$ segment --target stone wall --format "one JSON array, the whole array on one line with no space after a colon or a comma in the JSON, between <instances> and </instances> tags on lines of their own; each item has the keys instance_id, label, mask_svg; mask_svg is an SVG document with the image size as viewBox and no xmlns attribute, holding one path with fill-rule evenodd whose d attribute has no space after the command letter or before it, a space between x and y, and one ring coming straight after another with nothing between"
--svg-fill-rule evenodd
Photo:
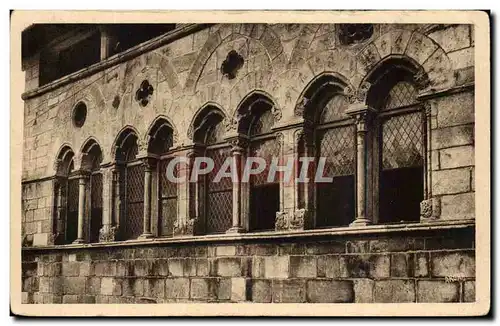
<instances>
[{"instance_id":1,"label":"stone wall","mask_svg":"<svg viewBox=\"0 0 500 326\"><path fill-rule=\"evenodd\" d=\"M319 302L358 303L381 302L473 302L475 298L475 260L473 227L441 231L419 231L364 235L336 235L309 238L197 243L192 242L84 248L46 249L25 249L22 256L23 266L23 303L152 303L175 302Z\"/></svg>"}]
</instances>

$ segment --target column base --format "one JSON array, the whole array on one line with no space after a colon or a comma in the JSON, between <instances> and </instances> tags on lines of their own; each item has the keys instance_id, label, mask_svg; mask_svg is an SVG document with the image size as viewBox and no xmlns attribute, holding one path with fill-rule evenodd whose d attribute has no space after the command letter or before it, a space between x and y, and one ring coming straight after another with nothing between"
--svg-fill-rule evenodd
<instances>
[{"instance_id":1,"label":"column base","mask_svg":"<svg viewBox=\"0 0 500 326\"><path fill-rule=\"evenodd\" d=\"M117 240L117 236L118 230L116 226L107 225L103 225L99 232L99 242L112 242Z\"/></svg>"},{"instance_id":2,"label":"column base","mask_svg":"<svg viewBox=\"0 0 500 326\"><path fill-rule=\"evenodd\" d=\"M369 219L365 217L357 217L353 222L348 225L353 227L360 226L365 226L373 224L371 223L373 222Z\"/></svg>"},{"instance_id":3,"label":"column base","mask_svg":"<svg viewBox=\"0 0 500 326\"><path fill-rule=\"evenodd\" d=\"M74 244L82 244L86 242L82 239L76 239L76 240L71 243Z\"/></svg>"},{"instance_id":4,"label":"column base","mask_svg":"<svg viewBox=\"0 0 500 326\"><path fill-rule=\"evenodd\" d=\"M154 237L152 233L144 233L140 235L137 239L149 239Z\"/></svg>"},{"instance_id":5,"label":"column base","mask_svg":"<svg viewBox=\"0 0 500 326\"><path fill-rule=\"evenodd\" d=\"M244 233L247 231L244 228L240 227L233 227L235 226L232 227L225 232L228 234L240 233Z\"/></svg>"}]
</instances>

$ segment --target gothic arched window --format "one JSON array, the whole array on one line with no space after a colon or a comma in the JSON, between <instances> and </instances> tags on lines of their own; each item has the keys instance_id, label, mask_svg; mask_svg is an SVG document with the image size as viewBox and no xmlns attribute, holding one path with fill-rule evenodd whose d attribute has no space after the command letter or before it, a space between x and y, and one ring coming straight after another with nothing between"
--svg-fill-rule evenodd
<instances>
[{"instance_id":1,"label":"gothic arched window","mask_svg":"<svg viewBox=\"0 0 500 326\"><path fill-rule=\"evenodd\" d=\"M95 141L91 140L85 144L82 151L85 155L82 164L83 169L88 171L90 174L89 180L86 184L86 214L89 218L86 229L88 233L88 241L92 243L99 242L99 232L102 226L102 206L103 200L102 198L103 182L102 174L100 168L102 160L102 152L98 144Z\"/></svg>"},{"instance_id":2,"label":"gothic arched window","mask_svg":"<svg viewBox=\"0 0 500 326\"><path fill-rule=\"evenodd\" d=\"M274 117L273 112L274 104L268 99L255 93L247 99L242 105L240 110L243 115L239 128L241 133L248 135L250 142L249 152L248 157L259 157L264 159L266 163L266 169L261 173L250 176L250 182L249 186L250 200L249 206L250 218L249 228L254 231L271 230L275 230L276 214L280 209L280 182L276 175L273 180L268 180L269 168L274 157L278 158L280 153L280 146L272 129L274 122Z\"/></svg>"},{"instance_id":3,"label":"gothic arched window","mask_svg":"<svg viewBox=\"0 0 500 326\"><path fill-rule=\"evenodd\" d=\"M424 123L425 117L421 106L417 100L417 91L412 72L401 68L395 67L384 74L375 82L369 98L373 106L378 112L374 125L374 165L379 172L375 177L375 182L378 182L378 223L394 223L408 221L418 221L420 217L420 203L424 198L424 183L425 133Z\"/></svg>"},{"instance_id":4,"label":"gothic arched window","mask_svg":"<svg viewBox=\"0 0 500 326\"><path fill-rule=\"evenodd\" d=\"M174 157L169 152L173 145L173 130L166 120L160 119L154 124L150 134L151 138L150 143L147 151L158 156L157 166L156 170L158 190L157 189L158 224L158 236L172 236L174 224L177 218L177 184L167 177L167 167ZM178 165L177 164L173 175L177 177Z\"/></svg>"},{"instance_id":5,"label":"gothic arched window","mask_svg":"<svg viewBox=\"0 0 500 326\"><path fill-rule=\"evenodd\" d=\"M207 234L224 233L231 228L232 224L233 200L233 186L231 178L225 177L217 182L213 181L226 159L231 159L231 149L224 137L225 132L223 122L224 116L220 110L210 106L205 108L195 120L195 126L194 139L196 143L201 144L205 147L205 156L212 159L214 163L214 168L209 174L205 175L199 183L200 203L200 211L205 215L205 230Z\"/></svg>"},{"instance_id":6,"label":"gothic arched window","mask_svg":"<svg viewBox=\"0 0 500 326\"><path fill-rule=\"evenodd\" d=\"M120 138L121 141L118 150L118 159L123 166L121 170L120 184L122 188L120 192L124 201L122 223L125 224L121 228L123 240L135 239L142 234L143 230L144 191L144 167L141 160L137 159L138 150L137 135L131 131L124 131Z\"/></svg>"},{"instance_id":7,"label":"gothic arched window","mask_svg":"<svg viewBox=\"0 0 500 326\"><path fill-rule=\"evenodd\" d=\"M315 103L317 113L315 118L316 166L320 167L319 160L323 159L325 163L322 177L331 178L332 182L317 182L315 187L316 209L316 227L341 226L346 226L354 220L355 214L355 188L356 158L355 128L351 118L344 113L348 107L348 101L345 95L334 89L324 89Z\"/></svg>"}]
</instances>

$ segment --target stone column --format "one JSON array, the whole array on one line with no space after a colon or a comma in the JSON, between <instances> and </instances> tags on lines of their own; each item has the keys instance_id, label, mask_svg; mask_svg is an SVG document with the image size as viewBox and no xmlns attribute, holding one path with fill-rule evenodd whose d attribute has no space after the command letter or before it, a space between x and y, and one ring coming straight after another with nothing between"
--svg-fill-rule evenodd
<instances>
[{"instance_id":1,"label":"stone column","mask_svg":"<svg viewBox=\"0 0 500 326\"><path fill-rule=\"evenodd\" d=\"M232 188L233 192L232 197L232 206L233 210L232 215L233 219L232 226L226 233L240 233L246 231L243 225L242 221L243 217L242 212L242 186L241 182L242 172L243 167L242 164L245 151L248 144L247 140L240 137L228 141L232 144L231 154L232 154L233 165L230 171L233 171L235 179L233 182Z\"/></svg>"},{"instance_id":2,"label":"stone column","mask_svg":"<svg viewBox=\"0 0 500 326\"><path fill-rule=\"evenodd\" d=\"M85 194L86 186L88 179L88 175L82 173L79 177L79 190L78 213L78 222L77 239L73 243L77 244L78 243L84 243L85 241L84 237L85 211L84 213L85 207Z\"/></svg>"},{"instance_id":3,"label":"stone column","mask_svg":"<svg viewBox=\"0 0 500 326\"><path fill-rule=\"evenodd\" d=\"M366 195L367 189L367 162L366 157L367 153L366 142L367 124L371 114L374 110L364 104L358 103L353 104L355 105L351 105L347 113L355 118L357 145L356 149L357 155L357 160L356 179L357 183L356 188L356 216L354 221L349 225L354 226L365 226L371 224L372 222L366 211L367 199Z\"/></svg>"},{"instance_id":4,"label":"stone column","mask_svg":"<svg viewBox=\"0 0 500 326\"><path fill-rule=\"evenodd\" d=\"M139 239L145 239L154 237L151 231L151 204L152 174L152 170L154 163L150 158L145 158L143 162L144 166L144 198L143 221L143 233L139 237Z\"/></svg>"}]
</instances>

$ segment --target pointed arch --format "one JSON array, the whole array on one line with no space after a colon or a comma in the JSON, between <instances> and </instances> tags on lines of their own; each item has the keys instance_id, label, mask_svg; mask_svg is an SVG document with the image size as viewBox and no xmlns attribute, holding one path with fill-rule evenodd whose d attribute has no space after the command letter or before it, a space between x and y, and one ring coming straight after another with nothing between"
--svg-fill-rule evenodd
<instances>
[{"instance_id":1,"label":"pointed arch","mask_svg":"<svg viewBox=\"0 0 500 326\"><path fill-rule=\"evenodd\" d=\"M362 82L358 90L358 97L366 104L376 109L380 109L386 100L386 96L381 96L381 94L387 95L392 88L397 84L403 82L411 84L411 87L414 87L415 97L417 92L424 89L430 84L429 78L423 67L418 64L415 60L403 55L391 55L380 61L371 69Z\"/></svg>"},{"instance_id":2,"label":"pointed arch","mask_svg":"<svg viewBox=\"0 0 500 326\"><path fill-rule=\"evenodd\" d=\"M298 99L294 109L294 114L311 122L316 122L324 106L330 100L337 94L344 95L346 88L352 88L347 78L340 74L335 72L323 72L312 79L304 89Z\"/></svg>"},{"instance_id":3,"label":"pointed arch","mask_svg":"<svg viewBox=\"0 0 500 326\"><path fill-rule=\"evenodd\" d=\"M148 152L154 153L159 155L165 153L173 146L177 139L177 134L173 125L167 117L163 115L160 115L153 121L148 129L146 136L148 143Z\"/></svg>"},{"instance_id":4,"label":"pointed arch","mask_svg":"<svg viewBox=\"0 0 500 326\"><path fill-rule=\"evenodd\" d=\"M197 142L205 143L205 138L209 129L214 127L215 125L220 124L220 128L222 128L227 122L226 114L220 105L214 102L207 102L197 111L192 120L188 129L188 138ZM224 132L225 129L220 129L220 132Z\"/></svg>"},{"instance_id":5,"label":"pointed arch","mask_svg":"<svg viewBox=\"0 0 500 326\"><path fill-rule=\"evenodd\" d=\"M82 160L81 165L82 169L87 170L98 170L103 159L103 155L102 148L99 143L95 138L91 136L84 142L80 151L82 155Z\"/></svg>"},{"instance_id":6,"label":"pointed arch","mask_svg":"<svg viewBox=\"0 0 500 326\"><path fill-rule=\"evenodd\" d=\"M75 153L69 143L63 143L58 150L54 166L55 174L60 175L67 176L71 172L74 167L74 160Z\"/></svg>"},{"instance_id":7,"label":"pointed arch","mask_svg":"<svg viewBox=\"0 0 500 326\"><path fill-rule=\"evenodd\" d=\"M237 122L237 132L249 135L252 126L259 121L261 117L264 117L269 124L274 125L275 122L281 119L281 110L276 107L274 99L267 93L261 90L254 90L246 95L239 103L235 112L235 119ZM270 112L272 114L267 116L266 112ZM266 127L265 130L270 129Z\"/></svg>"},{"instance_id":8,"label":"pointed arch","mask_svg":"<svg viewBox=\"0 0 500 326\"><path fill-rule=\"evenodd\" d=\"M128 125L123 127L116 137L113 143L112 154L115 160L122 160L126 159L130 157L128 154L135 151L137 155L137 141L140 139L138 131L133 127Z\"/></svg>"}]
</instances>

